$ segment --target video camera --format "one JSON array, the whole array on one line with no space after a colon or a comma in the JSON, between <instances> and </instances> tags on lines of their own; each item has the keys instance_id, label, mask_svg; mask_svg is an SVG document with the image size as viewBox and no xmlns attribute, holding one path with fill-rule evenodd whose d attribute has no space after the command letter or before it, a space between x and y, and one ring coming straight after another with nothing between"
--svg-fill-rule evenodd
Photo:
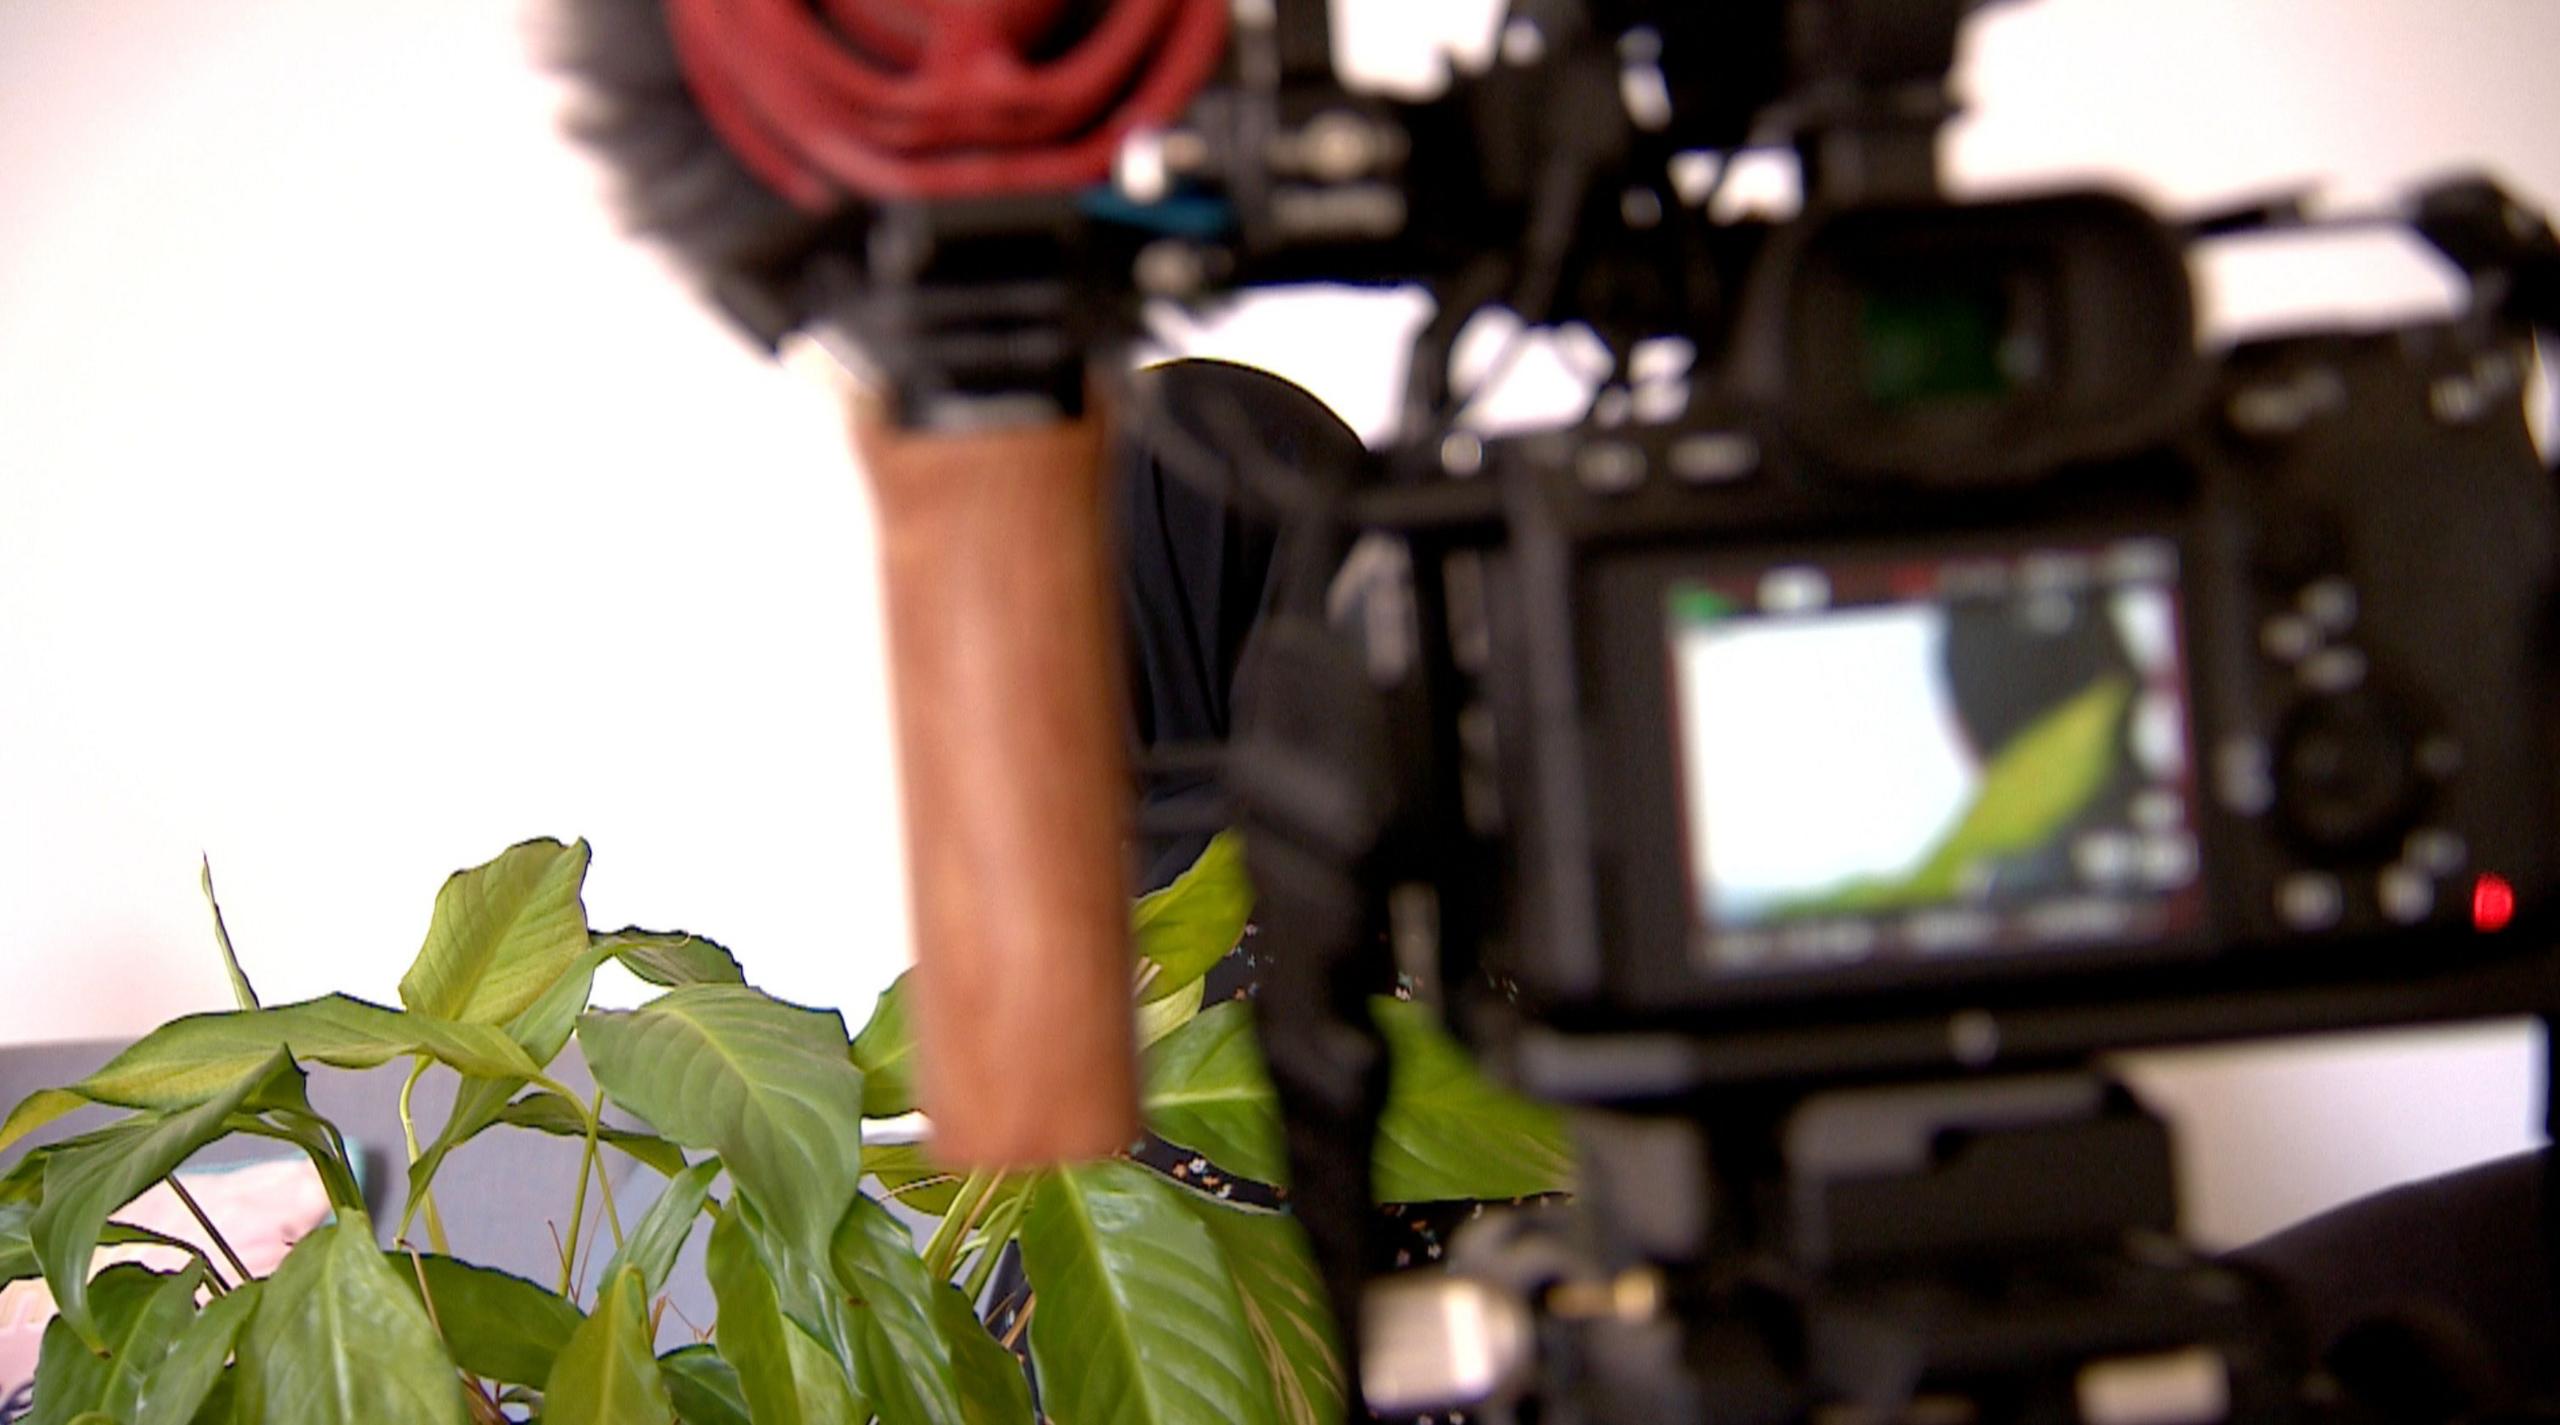
<instances>
[{"instance_id":1,"label":"video camera","mask_svg":"<svg viewBox=\"0 0 2560 1425\"><path fill-rule=\"evenodd\" d=\"M1005 402L1081 412L1091 356L1142 330L1150 306L1305 280L1423 286L1437 307L1417 338L1396 440L1351 469L1287 468L1212 410L1187 420L1116 393L1173 467L1281 518L1292 596L1258 634L1246 727L1217 757L1263 903L1262 1038L1287 1121L1293 1194L1341 1320L1364 1322L1360 1393L1377 1409L1471 1408L1481 1420L2146 1424L2318 1414L2315 1365L2257 1282L2178 1243L2167 1129L2102 1069L2106 1054L2163 1045L2560 1010L2549 931L2559 885L2559 498L2524 418L2538 335L2560 327L2560 245L2543 219L2480 178L2435 185L2398 218L2465 275L2470 301L2451 318L2380 330L2304 332L2201 353L2187 266L2194 245L2314 224L2290 202L2177 221L2098 190L1960 203L1936 163L1963 0L1517 0L1492 63L1421 102L1354 93L1335 79L1322 0L1236 3L1221 72L1177 118L1126 139L1110 186L860 200L723 265L730 310L771 340L823 313L842 322L909 427L967 429ZM1392 968L1420 987L1475 1050L1525 1092L1577 1108L1585 1165L1577 1203L1499 1216L1458 1247L1454 1273L1373 1280L1367 1171L1387 1067L1366 998ZM1490 308L1595 334L1614 366L1580 422L1500 439L1473 428L1451 357L1466 321ZM1715 189L1746 148L1794 155L1804 208L1778 221L1717 217Z\"/></svg>"},{"instance_id":2,"label":"video camera","mask_svg":"<svg viewBox=\"0 0 2560 1425\"><path fill-rule=\"evenodd\" d=\"M1490 440L1455 424L1426 329L1403 441L1310 503L1371 556L1265 643L1259 714L1228 766L1282 965L1264 990L1266 1039L1292 1127L1293 1181L1346 1319L1366 1318L1368 1400L1551 1421L2284 1418L2304 1411L2312 1363L2250 1280L2179 1246L2167 1129L2098 1067L2103 1054L2169 1044L2552 1008L2555 492L2522 415L2533 346L2519 294L2549 282L2549 230L2485 184L2449 184L2420 199L2413 225L2473 279L2472 308L2435 325L2291 336L2200 355L2186 269L2190 245L2292 220L2273 210L2178 225L2100 191L1959 204L1942 195L1931 156L1960 6L1800 3L1674 31L1651 9L1513 18L1498 68L1445 102L1479 118L1345 147L1489 178L1473 206L1408 191L1404 211L1506 236L1512 298L1529 320L1588 322L1621 359L1589 416L1570 428ZM1381 946L1525 1092L1585 1108L1579 1208L1521 1214L1476 1232L1449 1278L1364 1279L1364 1154L1381 1094L1363 1008ZM1683 95L1691 56L1755 52L1708 25L1760 24L1757 76L1788 75L1748 122L1798 151L1808 200L1787 222L1713 225L1670 179L1671 154L1737 133L1738 103L1684 135L1675 101L1648 133L1642 95ZM1649 384L1635 353L1664 338L1689 348L1683 376ZM1430 149L1452 131L1481 146L1468 163ZM1197 265L1254 270L1248 243ZM1547 115L1532 134L1490 115Z\"/></svg>"}]
</instances>

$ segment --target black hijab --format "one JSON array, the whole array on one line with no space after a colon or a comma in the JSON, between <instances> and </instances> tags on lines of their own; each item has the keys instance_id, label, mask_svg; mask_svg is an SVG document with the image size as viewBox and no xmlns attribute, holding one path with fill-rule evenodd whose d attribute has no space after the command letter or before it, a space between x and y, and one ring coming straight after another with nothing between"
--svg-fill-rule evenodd
<instances>
[{"instance_id":1,"label":"black hijab","mask_svg":"<svg viewBox=\"0 0 2560 1425\"><path fill-rule=\"evenodd\" d=\"M1115 502L1127 644L1133 750L1140 752L1178 744L1225 741L1232 733L1236 678L1254 629L1282 592L1274 558L1279 530L1233 497L1174 472L1174 452L1125 431L1114 445ZM1270 373L1230 362L1186 359L1149 368L1137 375L1163 416L1207 450L1221 450L1247 434L1274 460L1301 471L1358 460L1362 446L1352 429L1307 390ZM1197 834L1143 839L1137 866L1143 889L1163 885L1195 859L1208 838ZM1186 772L1150 777L1142 789L1144 804L1159 808L1203 803L1217 793L1210 773Z\"/></svg>"}]
</instances>

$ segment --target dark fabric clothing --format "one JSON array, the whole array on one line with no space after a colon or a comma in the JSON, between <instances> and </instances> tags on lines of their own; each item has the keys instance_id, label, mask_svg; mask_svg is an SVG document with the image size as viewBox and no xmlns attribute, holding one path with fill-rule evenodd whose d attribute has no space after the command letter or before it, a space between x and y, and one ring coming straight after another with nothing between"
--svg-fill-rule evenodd
<instances>
[{"instance_id":1,"label":"dark fabric clothing","mask_svg":"<svg viewBox=\"0 0 2560 1425\"><path fill-rule=\"evenodd\" d=\"M1234 686L1253 632L1280 594L1274 525L1246 513L1236 501L1183 478L1168 467L1169 454L1125 433L1115 449L1116 499L1135 751L1227 739L1233 730ZM1309 392L1272 374L1230 363L1188 359L1147 369L1137 379L1152 386L1163 411L1207 449L1220 449L1247 432L1285 466L1305 470L1357 460L1363 451L1357 435ZM1207 835L1153 838L1141 848L1140 888L1161 887L1197 858ZM1159 808L1197 802L1214 789L1206 772L1151 778L1142 800Z\"/></svg>"},{"instance_id":2,"label":"dark fabric clothing","mask_svg":"<svg viewBox=\"0 0 2560 1425\"><path fill-rule=\"evenodd\" d=\"M2560 1301L2555 1301L2554 1214L2549 1178L2553 1154L2548 1148L2383 1192L2303 1222L2234 1255L2277 1286L2305 1326L2310 1347L2361 1392L2394 1394L2429 1419L2452 1413L2491 1415L2560 1406Z\"/></svg>"}]
</instances>

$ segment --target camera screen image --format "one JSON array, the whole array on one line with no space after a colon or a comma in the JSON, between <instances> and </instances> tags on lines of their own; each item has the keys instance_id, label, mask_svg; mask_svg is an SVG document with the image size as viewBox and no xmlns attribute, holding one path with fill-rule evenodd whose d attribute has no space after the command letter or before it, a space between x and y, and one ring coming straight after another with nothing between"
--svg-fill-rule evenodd
<instances>
[{"instance_id":1,"label":"camera screen image","mask_svg":"<svg viewBox=\"0 0 2560 1425\"><path fill-rule=\"evenodd\" d=\"M1940 958L2145 941L2188 929L2202 906L2174 543L2136 538L2099 547L1922 561L1779 565L1675 581L1668 595L1670 662L1697 956L1711 973L1804 970L1874 960Z\"/></svg>"}]
</instances>

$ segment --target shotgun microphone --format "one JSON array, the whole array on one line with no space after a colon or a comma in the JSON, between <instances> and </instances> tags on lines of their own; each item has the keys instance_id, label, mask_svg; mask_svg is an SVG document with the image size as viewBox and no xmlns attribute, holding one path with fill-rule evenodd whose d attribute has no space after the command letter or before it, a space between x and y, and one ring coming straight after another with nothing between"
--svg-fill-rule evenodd
<instances>
[{"instance_id":1,"label":"shotgun microphone","mask_svg":"<svg viewBox=\"0 0 2560 1425\"><path fill-rule=\"evenodd\" d=\"M672 247L718 304L768 348L805 329L888 379L848 413L877 514L914 927L919 1086L936 1156L956 1167L1012 1168L1116 1152L1137 1137L1124 860L1128 791L1115 606L1102 509L1106 414L1087 394L1103 316L1069 279L1078 192L1105 178L1126 135L1176 118L1222 61L1228 0L561 0L550 50L580 92L570 125L613 168L632 225Z\"/></svg>"}]
</instances>

